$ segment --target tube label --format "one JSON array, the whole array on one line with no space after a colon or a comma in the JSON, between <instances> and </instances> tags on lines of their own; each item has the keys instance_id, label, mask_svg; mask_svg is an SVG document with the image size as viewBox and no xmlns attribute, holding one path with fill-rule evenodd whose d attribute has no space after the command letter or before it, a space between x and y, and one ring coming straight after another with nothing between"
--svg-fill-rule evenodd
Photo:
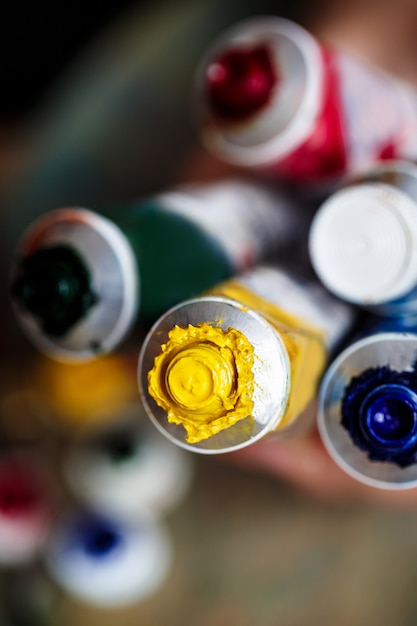
<instances>
[{"instance_id":1,"label":"tube label","mask_svg":"<svg viewBox=\"0 0 417 626\"><path fill-rule=\"evenodd\" d=\"M347 333L353 320L351 309L342 303L337 302L318 286L302 282L276 268L258 267L239 278L230 280L209 291L212 294L230 298L256 311L267 320L280 336L286 348L290 363L291 373L291 390L288 405L282 420L280 420L277 430L292 423L308 406L315 396L320 378L324 371L330 349Z\"/></svg>"},{"instance_id":2,"label":"tube label","mask_svg":"<svg viewBox=\"0 0 417 626\"><path fill-rule=\"evenodd\" d=\"M417 97L398 81L393 79L382 71L370 67L349 55L334 53L333 58L339 78L340 97L346 143L347 167L350 172L358 171L369 165L371 161L410 156L417 157L417 123L415 119L417 111ZM410 144L411 135L413 139L412 151L408 147L404 155L406 141Z\"/></svg>"},{"instance_id":3,"label":"tube label","mask_svg":"<svg viewBox=\"0 0 417 626\"><path fill-rule=\"evenodd\" d=\"M246 272L238 281L252 292L266 301L280 309L298 318L321 334L326 347L329 352L340 342L352 326L355 315L353 307L346 304L333 297L318 283L285 272L277 268L262 266Z\"/></svg>"},{"instance_id":4,"label":"tube label","mask_svg":"<svg viewBox=\"0 0 417 626\"><path fill-rule=\"evenodd\" d=\"M290 199L275 189L246 183L242 181L228 181L209 186L192 185L159 195L160 205L165 210L186 218L198 226L220 245L236 271L247 268L264 259L288 250L289 246L302 237L303 225L307 228L307 223Z\"/></svg>"}]
</instances>

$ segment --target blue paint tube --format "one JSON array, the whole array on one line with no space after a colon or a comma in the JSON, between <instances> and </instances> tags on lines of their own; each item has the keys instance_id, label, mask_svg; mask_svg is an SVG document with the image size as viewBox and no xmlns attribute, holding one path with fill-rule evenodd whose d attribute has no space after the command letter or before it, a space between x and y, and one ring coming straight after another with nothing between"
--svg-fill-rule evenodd
<instances>
[{"instance_id":1,"label":"blue paint tube","mask_svg":"<svg viewBox=\"0 0 417 626\"><path fill-rule=\"evenodd\" d=\"M372 327L371 323L365 325L369 334L354 341L335 358L327 370L320 386L318 402L318 428L325 446L336 463L346 472L361 482L376 487L387 489L409 488L417 485L417 315L408 318L379 321Z\"/></svg>"},{"instance_id":2,"label":"blue paint tube","mask_svg":"<svg viewBox=\"0 0 417 626\"><path fill-rule=\"evenodd\" d=\"M135 524L127 524L112 516L104 516L94 511L78 511L70 515L63 516L56 525L43 555L46 572L52 580L67 593L88 605L106 608L118 608L131 605L141 601L156 591L168 575L172 561L172 541L169 533L162 522L143 522L139 521Z\"/></svg>"}]
</instances>

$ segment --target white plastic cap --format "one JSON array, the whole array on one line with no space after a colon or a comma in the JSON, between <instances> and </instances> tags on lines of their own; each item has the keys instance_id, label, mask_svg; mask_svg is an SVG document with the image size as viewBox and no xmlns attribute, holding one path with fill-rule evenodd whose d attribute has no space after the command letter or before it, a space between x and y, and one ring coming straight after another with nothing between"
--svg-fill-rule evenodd
<instances>
[{"instance_id":1,"label":"white plastic cap","mask_svg":"<svg viewBox=\"0 0 417 626\"><path fill-rule=\"evenodd\" d=\"M335 193L321 205L314 218L309 232L309 250L311 262L319 278L328 289L340 298L362 306L381 304L405 296L417 283L417 204L408 196L394 187L379 183L366 183L345 188Z\"/></svg>"}]
</instances>

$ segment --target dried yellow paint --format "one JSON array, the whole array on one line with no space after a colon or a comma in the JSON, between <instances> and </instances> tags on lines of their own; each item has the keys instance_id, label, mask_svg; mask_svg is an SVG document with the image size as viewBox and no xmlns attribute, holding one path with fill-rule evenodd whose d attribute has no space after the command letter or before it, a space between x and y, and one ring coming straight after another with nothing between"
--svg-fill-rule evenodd
<instances>
[{"instance_id":1,"label":"dried yellow paint","mask_svg":"<svg viewBox=\"0 0 417 626\"><path fill-rule=\"evenodd\" d=\"M161 351L155 359L153 367L148 374L148 391L158 405L166 411L168 421L183 426L187 433L187 443L195 443L207 439L252 415L253 405L254 376L252 370L254 359L254 349L242 332L232 328L227 330L205 323L197 326L189 325L185 328L176 326L169 332L167 342L161 346Z\"/></svg>"}]
</instances>

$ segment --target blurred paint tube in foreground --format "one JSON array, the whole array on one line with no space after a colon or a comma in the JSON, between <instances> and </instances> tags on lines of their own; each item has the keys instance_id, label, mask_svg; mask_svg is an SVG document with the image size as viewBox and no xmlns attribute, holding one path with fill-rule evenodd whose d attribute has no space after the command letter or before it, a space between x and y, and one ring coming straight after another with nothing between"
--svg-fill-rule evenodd
<instances>
[{"instance_id":1,"label":"blurred paint tube in foreground","mask_svg":"<svg viewBox=\"0 0 417 626\"><path fill-rule=\"evenodd\" d=\"M372 170L362 178L332 194L319 208L312 222L309 235L309 251L311 262L319 278L328 289L340 298L384 316L397 316L417 313L417 166L407 162L393 161Z\"/></svg>"},{"instance_id":2,"label":"blurred paint tube in foreground","mask_svg":"<svg viewBox=\"0 0 417 626\"><path fill-rule=\"evenodd\" d=\"M82 502L106 514L116 511L121 518L132 521L139 519L160 519L179 506L190 490L193 473L193 466L189 454L168 442L150 423L144 410L138 411L136 402L128 418L124 417L111 425L103 426L82 438L77 438L63 458L63 476L72 493Z\"/></svg>"},{"instance_id":3,"label":"blurred paint tube in foreground","mask_svg":"<svg viewBox=\"0 0 417 626\"><path fill-rule=\"evenodd\" d=\"M323 442L331 456L342 469L357 480L371 486L388 489L396 489L417 486L417 315L402 319L382 321L368 327L369 334L353 342L334 359L323 378L319 392L318 425Z\"/></svg>"},{"instance_id":4,"label":"blurred paint tube in foreground","mask_svg":"<svg viewBox=\"0 0 417 626\"><path fill-rule=\"evenodd\" d=\"M145 338L139 358L139 383L142 399L151 419L159 430L175 443L187 449L202 453L222 453L249 445L272 431L282 432L291 426L315 397L320 378L325 368L329 353L350 329L354 316L352 308L336 300L315 282L306 282L277 267L259 266L238 277L220 284L205 295L184 302L168 311L158 320Z\"/></svg>"},{"instance_id":5,"label":"blurred paint tube in foreground","mask_svg":"<svg viewBox=\"0 0 417 626\"><path fill-rule=\"evenodd\" d=\"M288 253L295 242L304 239L307 223L287 196L276 189L235 180L186 187L143 200L129 206L109 210L106 215L80 208L63 208L46 214L34 222L23 235L16 253L11 282L11 295L17 319L26 335L41 351L58 360L87 360L112 350L123 341L137 320L153 321L172 305L262 260Z\"/></svg>"},{"instance_id":6,"label":"blurred paint tube in foreground","mask_svg":"<svg viewBox=\"0 0 417 626\"><path fill-rule=\"evenodd\" d=\"M27 406L49 430L70 431L73 436L83 435L100 427L118 422L131 412L133 404L138 414L136 369L137 353L135 352L134 359L125 355L111 354L91 361L79 363L61 363L38 354L29 370L24 388Z\"/></svg>"},{"instance_id":7,"label":"blurred paint tube in foreground","mask_svg":"<svg viewBox=\"0 0 417 626\"><path fill-rule=\"evenodd\" d=\"M140 602L157 591L164 582L172 566L173 550L171 535L163 523L154 521L138 521L134 524L129 524L114 517L104 516L91 511L78 511L62 518L56 525L44 552L43 561L50 578L69 594L89 605L107 608L115 608L127 606Z\"/></svg>"},{"instance_id":8,"label":"blurred paint tube in foreground","mask_svg":"<svg viewBox=\"0 0 417 626\"><path fill-rule=\"evenodd\" d=\"M0 567L21 566L31 562L38 558L43 549L53 522L55 505L51 482L45 469L37 456L30 452L10 450L1 454L0 459Z\"/></svg>"},{"instance_id":9,"label":"blurred paint tube in foreground","mask_svg":"<svg viewBox=\"0 0 417 626\"><path fill-rule=\"evenodd\" d=\"M214 43L202 61L197 76L195 92L197 124L203 141L209 150L223 160L243 167L297 181L321 184L360 170L379 160L389 158L415 159L417 155L417 93L407 84L344 52L324 46L308 32L295 23L275 16L263 16L248 19L228 30Z\"/></svg>"},{"instance_id":10,"label":"blurred paint tube in foreground","mask_svg":"<svg viewBox=\"0 0 417 626\"><path fill-rule=\"evenodd\" d=\"M45 575L39 560L24 566L5 571L1 584L3 593L1 605L5 610L12 626L55 626L60 623L57 613L57 594L50 581Z\"/></svg>"}]
</instances>

